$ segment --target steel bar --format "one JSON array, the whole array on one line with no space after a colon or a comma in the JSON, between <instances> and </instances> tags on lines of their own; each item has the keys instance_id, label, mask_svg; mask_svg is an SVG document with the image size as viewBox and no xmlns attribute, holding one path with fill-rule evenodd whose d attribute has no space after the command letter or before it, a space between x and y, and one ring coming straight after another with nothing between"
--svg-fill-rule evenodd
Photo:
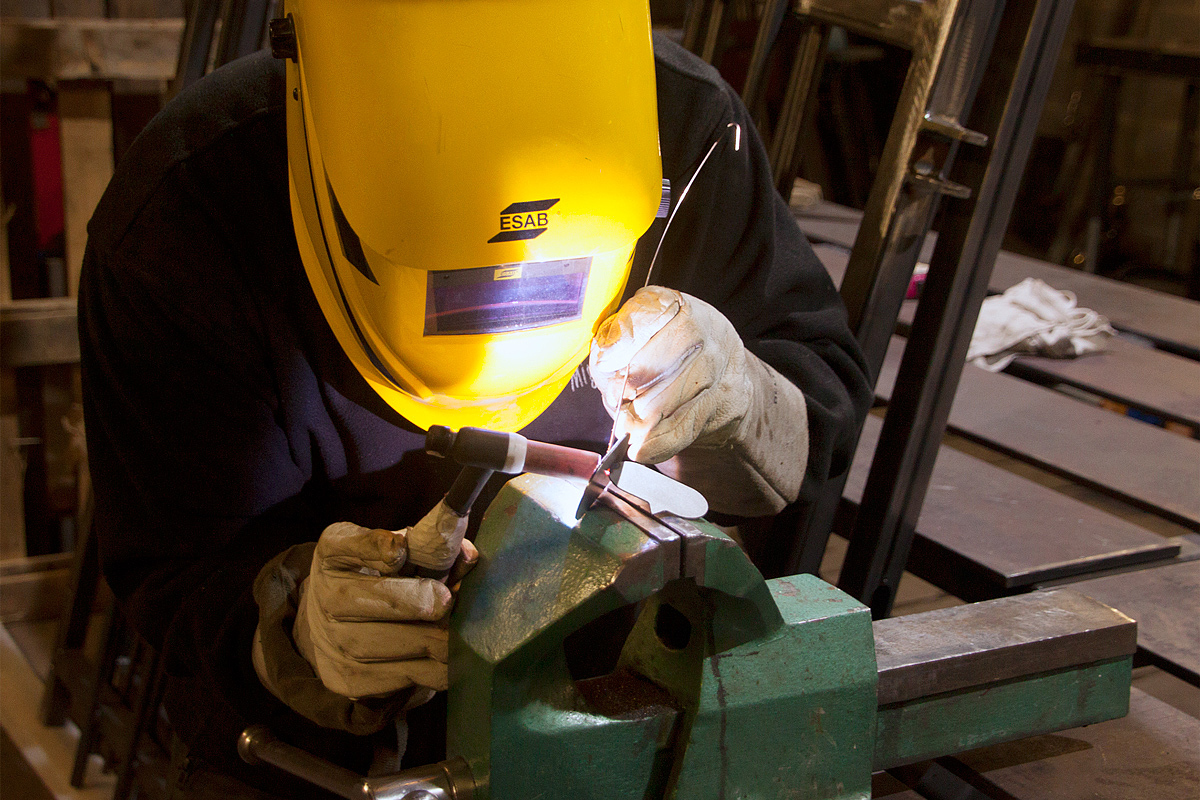
<instances>
[{"instance_id":1,"label":"steel bar","mask_svg":"<svg viewBox=\"0 0 1200 800\"><path fill-rule=\"evenodd\" d=\"M273 4L270 0L225 0L222 26L217 46L215 66L219 66L257 51L264 45L267 23Z\"/></svg>"},{"instance_id":2,"label":"steel bar","mask_svg":"<svg viewBox=\"0 0 1200 800\"><path fill-rule=\"evenodd\" d=\"M713 63L718 42L725 8L725 0L713 0L707 25L705 41L700 55L702 59L708 63Z\"/></svg>"},{"instance_id":3,"label":"steel bar","mask_svg":"<svg viewBox=\"0 0 1200 800\"><path fill-rule=\"evenodd\" d=\"M797 0L796 13L816 19L830 25L836 25L863 36L897 45L912 50L918 47L926 35L925 27L930 14L939 15L944 4L931 0L916 2L909 0Z\"/></svg>"},{"instance_id":4,"label":"steel bar","mask_svg":"<svg viewBox=\"0 0 1200 800\"><path fill-rule=\"evenodd\" d=\"M743 85L741 95L743 102L752 114L765 78L767 63L791 0L767 0L763 8L758 32L755 39L745 81Z\"/></svg>"},{"instance_id":5,"label":"steel bar","mask_svg":"<svg viewBox=\"0 0 1200 800\"><path fill-rule=\"evenodd\" d=\"M238 754L249 764L267 763L310 782L326 790L349 800L369 800L370 796L364 778L356 773L325 761L305 751L280 741L264 725L255 725L243 731L237 742Z\"/></svg>"},{"instance_id":6,"label":"steel bar","mask_svg":"<svg viewBox=\"0 0 1200 800\"><path fill-rule=\"evenodd\" d=\"M265 725L254 725L243 731L237 743L238 753L249 764L267 763L348 800L470 800L474 793L475 784L468 766L462 759L453 759L377 778L366 778L277 739Z\"/></svg>"},{"instance_id":7,"label":"steel bar","mask_svg":"<svg viewBox=\"0 0 1200 800\"><path fill-rule=\"evenodd\" d=\"M175 78L171 87L172 94L177 93L201 78L206 74L213 40L215 24L219 11L219 3L208 0L191 0L188 7Z\"/></svg>"},{"instance_id":8,"label":"steel bar","mask_svg":"<svg viewBox=\"0 0 1200 800\"><path fill-rule=\"evenodd\" d=\"M1132 656L1136 649L1136 624L1127 616L1070 588L1014 596L874 622L877 665L879 672L878 697L880 706L911 701L923 697L1096 662Z\"/></svg>"},{"instance_id":9,"label":"steel bar","mask_svg":"<svg viewBox=\"0 0 1200 800\"><path fill-rule=\"evenodd\" d=\"M826 54L829 34L827 27L806 23L799 38L778 124L770 145L769 156L777 191L790 200L794 180L799 171L799 139L808 119L812 116L817 100L816 86L819 81Z\"/></svg>"},{"instance_id":10,"label":"steel bar","mask_svg":"<svg viewBox=\"0 0 1200 800\"><path fill-rule=\"evenodd\" d=\"M1072 585L1072 589L1118 608L1138 621L1139 648L1146 661L1196 686L1200 686L1200 561L1192 560L1152 567L1105 577L1095 578Z\"/></svg>"},{"instance_id":11,"label":"steel bar","mask_svg":"<svg viewBox=\"0 0 1200 800\"><path fill-rule=\"evenodd\" d=\"M989 273L998 253L1036 127L1071 11L1074 0L1013 0L1005 9L986 70L990 84L980 91L969 128L989 134L988 149L964 148L955 172L961 184L978 188L973 198L951 202L937 244L892 399L839 582L842 588L870 605L875 618L888 616L906 560L979 310L987 291Z\"/></svg>"}]
</instances>

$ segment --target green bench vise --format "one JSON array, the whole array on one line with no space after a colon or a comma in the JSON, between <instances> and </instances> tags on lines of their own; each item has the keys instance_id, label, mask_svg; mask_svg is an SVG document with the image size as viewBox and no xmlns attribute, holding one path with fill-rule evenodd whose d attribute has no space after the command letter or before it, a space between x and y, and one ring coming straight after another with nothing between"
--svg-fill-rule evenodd
<instances>
[{"instance_id":1,"label":"green bench vise","mask_svg":"<svg viewBox=\"0 0 1200 800\"><path fill-rule=\"evenodd\" d=\"M248 729L239 745L245 757L275 764L347 797L383 800L523 800L527 798L709 800L870 798L872 772L995 743L1098 722L1127 714L1136 629L1133 620L1068 589L1026 595L872 623L868 608L812 575L765 581L734 541L708 522L652 515L634 499L607 492L582 520L575 521L577 493L559 479L525 474L508 482L488 509L475 542L482 559L463 584L451 621L447 762L382 778L363 779L277 741L261 728ZM615 620L618 648L592 647L599 625Z\"/></svg>"}]
</instances>

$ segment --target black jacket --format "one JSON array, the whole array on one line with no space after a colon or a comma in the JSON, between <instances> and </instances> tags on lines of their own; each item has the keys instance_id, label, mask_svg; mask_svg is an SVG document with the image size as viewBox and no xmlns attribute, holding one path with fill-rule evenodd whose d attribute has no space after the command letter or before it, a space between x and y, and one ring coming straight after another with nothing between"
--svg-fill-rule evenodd
<instances>
[{"instance_id":1,"label":"black jacket","mask_svg":"<svg viewBox=\"0 0 1200 800\"><path fill-rule=\"evenodd\" d=\"M259 53L221 69L181 94L156 117L125 155L89 226L80 297L80 331L89 455L96 496L96 527L105 575L137 630L164 652L172 679L167 701L171 722L195 753L236 771L235 736L248 721L265 721L290 739L360 770L369 754L354 738L308 724L263 690L248 657L257 614L249 587L262 565L289 545L316 539L325 525L342 520L395 530L414 522L437 502L453 478L453 467L422 454L423 435L376 396L340 349L315 302L298 255L288 200L283 64ZM764 151L737 96L712 69L665 39L656 43L662 169L678 192L727 122L740 122L745 140L740 153L725 147L695 182L663 246L653 281L705 299L731 319L749 349L797 384L807 399L810 434L809 486L849 465L854 433L870 402L865 370L834 288L772 185ZM525 433L531 437L603 449L612 424L587 381L576 381ZM663 225L659 221L639 244L634 274L643 275Z\"/></svg>"}]
</instances>

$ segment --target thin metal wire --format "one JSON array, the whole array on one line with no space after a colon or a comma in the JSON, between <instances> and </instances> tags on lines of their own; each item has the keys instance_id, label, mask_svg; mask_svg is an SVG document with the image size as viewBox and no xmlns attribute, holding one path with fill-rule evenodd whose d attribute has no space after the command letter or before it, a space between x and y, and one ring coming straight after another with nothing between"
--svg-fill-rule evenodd
<instances>
[{"instance_id":1,"label":"thin metal wire","mask_svg":"<svg viewBox=\"0 0 1200 800\"><path fill-rule=\"evenodd\" d=\"M684 200L698 176L716 149L728 136L730 129L734 130L734 152L740 151L741 125L731 121L714 141L684 187L673 207L661 234L645 278L642 288L650 285L651 277L667 233ZM616 440L616 425L623 405L629 377L629 371L627 367L621 390L618 396L617 406L607 450L611 450Z\"/></svg>"}]
</instances>

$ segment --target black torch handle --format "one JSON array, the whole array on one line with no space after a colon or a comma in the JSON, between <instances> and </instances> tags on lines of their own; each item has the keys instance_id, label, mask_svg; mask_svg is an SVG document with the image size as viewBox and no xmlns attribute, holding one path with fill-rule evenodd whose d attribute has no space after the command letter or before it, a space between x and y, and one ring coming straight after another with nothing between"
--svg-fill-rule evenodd
<instances>
[{"instance_id":1,"label":"black torch handle","mask_svg":"<svg viewBox=\"0 0 1200 800\"><path fill-rule=\"evenodd\" d=\"M493 473L492 469L469 465L463 467L443 500L449 509L460 516L466 516L475 501Z\"/></svg>"}]
</instances>

